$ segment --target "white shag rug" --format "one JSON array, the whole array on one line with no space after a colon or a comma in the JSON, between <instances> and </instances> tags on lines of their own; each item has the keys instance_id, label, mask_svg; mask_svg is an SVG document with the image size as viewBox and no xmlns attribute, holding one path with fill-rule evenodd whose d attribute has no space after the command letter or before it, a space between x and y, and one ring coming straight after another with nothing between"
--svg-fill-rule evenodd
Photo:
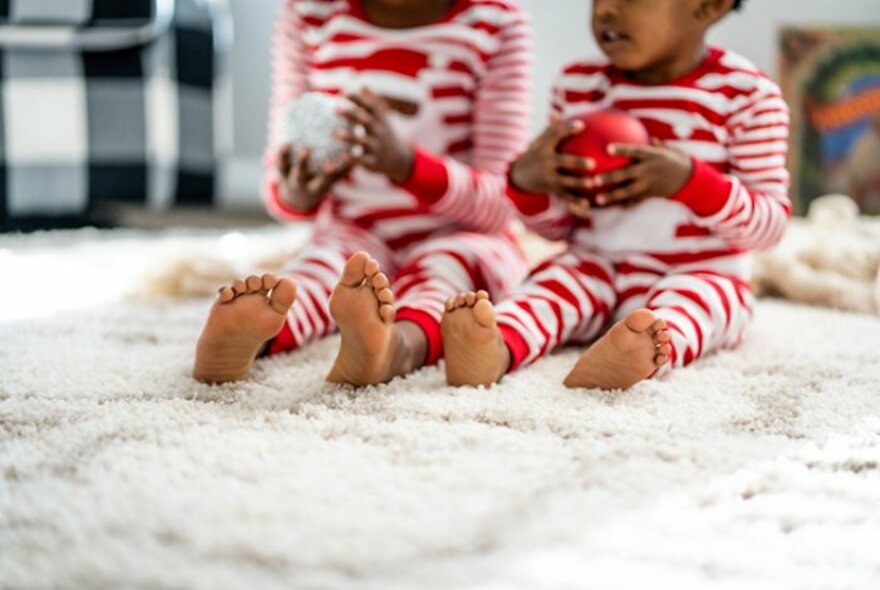
<instances>
[{"instance_id":1,"label":"white shag rug","mask_svg":"<svg viewBox=\"0 0 880 590\"><path fill-rule=\"evenodd\" d=\"M302 239L301 231L275 229L243 235L82 232L0 238L0 588L409 589L743 588L876 589L880 578L880 318L761 301L753 328L741 350L712 357L661 382L647 382L624 394L565 390L558 383L577 353L572 350L544 360L490 390L448 388L436 367L366 391L339 390L321 383L338 342L334 337L300 352L259 362L249 382L212 389L189 379L194 343L209 305L209 300L126 300L146 269L183 252L219 251L230 258Z\"/></svg>"}]
</instances>

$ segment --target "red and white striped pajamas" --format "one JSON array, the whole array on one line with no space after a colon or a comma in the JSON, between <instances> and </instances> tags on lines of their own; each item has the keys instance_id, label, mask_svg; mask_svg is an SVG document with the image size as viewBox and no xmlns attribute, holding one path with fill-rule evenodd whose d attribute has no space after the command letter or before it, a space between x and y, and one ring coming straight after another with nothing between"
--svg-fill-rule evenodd
<instances>
[{"instance_id":1,"label":"red and white striped pajamas","mask_svg":"<svg viewBox=\"0 0 880 590\"><path fill-rule=\"evenodd\" d=\"M554 196L523 193L510 186L507 194L528 226L548 239L569 241L566 253L539 266L512 296L497 306L498 322L513 359L511 371L565 344L589 344L602 334L611 323L644 306L668 322L672 339L672 360L661 372L688 364L712 351L738 345L751 318L753 301L750 285L752 251L770 248L780 240L791 212L786 164L789 114L778 86L742 57L713 47L698 70L665 85L642 85L631 81L612 65L579 63L565 69L554 93L553 113L564 118L600 108L615 108L626 111L643 121L651 136L692 156L694 175L679 193L668 199L652 198L630 208L594 209L587 220L575 218L563 202Z\"/></svg>"},{"instance_id":2,"label":"red and white striped pajamas","mask_svg":"<svg viewBox=\"0 0 880 590\"><path fill-rule=\"evenodd\" d=\"M277 21L273 53L273 87L266 166L266 199L268 210L283 220L315 219L315 235L290 263L286 272L300 287L286 326L271 344L270 354L292 349L334 330L328 311L328 299L348 256L362 249L378 260L391 279L396 298L397 321L413 321L425 331L429 344L427 365L437 361L443 353L439 326L445 300L463 291L485 289L499 299L509 294L526 274L525 262L514 235L515 213L504 195L506 165L527 145L533 43L526 17L508 0L457 0L441 23L409 29L384 29L369 23L360 0L286 0ZM279 191L277 122L289 102L308 90L340 96L367 88L406 107L390 114L390 123L400 138L415 146L413 173L401 186L359 167L335 187L316 211L299 211L282 200Z\"/></svg>"}]
</instances>

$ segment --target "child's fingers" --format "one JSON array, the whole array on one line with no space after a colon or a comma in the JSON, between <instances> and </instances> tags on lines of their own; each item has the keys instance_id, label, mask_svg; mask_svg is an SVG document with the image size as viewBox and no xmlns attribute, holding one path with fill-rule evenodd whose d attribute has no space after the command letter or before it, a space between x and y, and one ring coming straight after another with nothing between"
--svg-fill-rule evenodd
<instances>
[{"instance_id":1,"label":"child's fingers","mask_svg":"<svg viewBox=\"0 0 880 590\"><path fill-rule=\"evenodd\" d=\"M297 157L294 163L293 175L299 185L305 187L308 183L310 179L309 166L310 152L306 147L298 151Z\"/></svg>"},{"instance_id":2,"label":"child's fingers","mask_svg":"<svg viewBox=\"0 0 880 590\"><path fill-rule=\"evenodd\" d=\"M321 174L314 177L310 182L309 191L315 194L325 194L331 187L348 174L354 164L353 158L343 156L341 160L337 162L326 162Z\"/></svg>"},{"instance_id":3,"label":"child's fingers","mask_svg":"<svg viewBox=\"0 0 880 590\"><path fill-rule=\"evenodd\" d=\"M380 143L376 138L370 135L360 135L347 130L340 129L334 134L337 138L353 146L361 146L365 152L375 153L379 151Z\"/></svg>"},{"instance_id":4,"label":"child's fingers","mask_svg":"<svg viewBox=\"0 0 880 590\"><path fill-rule=\"evenodd\" d=\"M584 127L584 122L577 120L570 120L553 123L547 127L544 131L535 141L533 145L538 145L555 149L559 142L569 136L582 131Z\"/></svg>"},{"instance_id":5,"label":"child's fingers","mask_svg":"<svg viewBox=\"0 0 880 590\"><path fill-rule=\"evenodd\" d=\"M351 95L347 98L358 106L362 108L370 114L374 116L381 116L385 111L387 106L383 100L372 92L370 89L366 88L361 93Z\"/></svg>"},{"instance_id":6,"label":"child's fingers","mask_svg":"<svg viewBox=\"0 0 880 590\"><path fill-rule=\"evenodd\" d=\"M373 110L378 114L382 114L386 113L390 110L392 110L390 105L384 97L377 94L369 87L365 87L362 96L373 105Z\"/></svg>"},{"instance_id":7,"label":"child's fingers","mask_svg":"<svg viewBox=\"0 0 880 590\"><path fill-rule=\"evenodd\" d=\"M354 163L362 166L370 170L376 170L379 168L380 162L378 157L375 153L369 152L365 152L354 159Z\"/></svg>"},{"instance_id":8,"label":"child's fingers","mask_svg":"<svg viewBox=\"0 0 880 590\"><path fill-rule=\"evenodd\" d=\"M325 163L322 171L312 177L305 183L303 185L307 193L314 195L323 194L327 189L329 184L327 181L327 176L326 172L329 163Z\"/></svg>"},{"instance_id":9,"label":"child's fingers","mask_svg":"<svg viewBox=\"0 0 880 590\"><path fill-rule=\"evenodd\" d=\"M571 171L590 172L595 169L596 165L595 160L568 154L561 154L556 157L556 165L557 169L563 169Z\"/></svg>"},{"instance_id":10,"label":"child's fingers","mask_svg":"<svg viewBox=\"0 0 880 590\"><path fill-rule=\"evenodd\" d=\"M549 132L549 139L554 147L561 141L568 137L579 133L585 129L585 124L580 120L575 119L575 120L564 121L555 125L550 127Z\"/></svg>"},{"instance_id":11,"label":"child's fingers","mask_svg":"<svg viewBox=\"0 0 880 590\"><path fill-rule=\"evenodd\" d=\"M340 163L337 168L327 175L327 179L330 185L331 186L343 178L348 175L354 165L354 159Z\"/></svg>"},{"instance_id":12,"label":"child's fingers","mask_svg":"<svg viewBox=\"0 0 880 590\"><path fill-rule=\"evenodd\" d=\"M555 196L567 204L570 208L574 207L576 208L584 206L584 202L588 208L591 202L584 197L561 190L552 192Z\"/></svg>"},{"instance_id":13,"label":"child's fingers","mask_svg":"<svg viewBox=\"0 0 880 590\"><path fill-rule=\"evenodd\" d=\"M642 165L636 164L595 176L593 180L593 187L600 188L607 187L632 181L639 177L643 170Z\"/></svg>"},{"instance_id":14,"label":"child's fingers","mask_svg":"<svg viewBox=\"0 0 880 590\"><path fill-rule=\"evenodd\" d=\"M608 151L609 155L628 157L638 160L645 160L662 154L664 147L655 145L651 146L623 144L612 144L608 146Z\"/></svg>"},{"instance_id":15,"label":"child's fingers","mask_svg":"<svg viewBox=\"0 0 880 590\"><path fill-rule=\"evenodd\" d=\"M287 144L279 150L279 169L283 177L287 177L293 167L293 161L291 155L291 145Z\"/></svg>"},{"instance_id":16,"label":"child's fingers","mask_svg":"<svg viewBox=\"0 0 880 590\"><path fill-rule=\"evenodd\" d=\"M371 114L375 114L373 111L373 107L371 103L365 99L363 95L365 91L361 91L361 93L357 93L348 95L347 99L356 106L361 108Z\"/></svg>"},{"instance_id":17,"label":"child's fingers","mask_svg":"<svg viewBox=\"0 0 880 590\"><path fill-rule=\"evenodd\" d=\"M344 110L339 111L342 116L352 124L362 126L368 134L375 134L377 121L376 118L364 109L360 107L352 109Z\"/></svg>"},{"instance_id":18,"label":"child's fingers","mask_svg":"<svg viewBox=\"0 0 880 590\"><path fill-rule=\"evenodd\" d=\"M623 187L596 196L597 205L607 205L641 198L647 196L648 184L638 181Z\"/></svg>"},{"instance_id":19,"label":"child's fingers","mask_svg":"<svg viewBox=\"0 0 880 590\"><path fill-rule=\"evenodd\" d=\"M325 174L330 176L347 173L351 168L355 159L349 154L344 153L340 155L338 160L334 161L330 161L325 164Z\"/></svg>"},{"instance_id":20,"label":"child's fingers","mask_svg":"<svg viewBox=\"0 0 880 590\"><path fill-rule=\"evenodd\" d=\"M589 178L581 176L576 176L558 175L556 179L556 185L557 189L581 191L586 191L594 187L594 181Z\"/></svg>"},{"instance_id":21,"label":"child's fingers","mask_svg":"<svg viewBox=\"0 0 880 590\"><path fill-rule=\"evenodd\" d=\"M542 145L551 142L553 138L553 134L558 124L551 124L534 140L532 145Z\"/></svg>"},{"instance_id":22,"label":"child's fingers","mask_svg":"<svg viewBox=\"0 0 880 590\"><path fill-rule=\"evenodd\" d=\"M591 210L591 203L586 199L573 199L569 201L569 211L577 217L586 218L590 216Z\"/></svg>"}]
</instances>

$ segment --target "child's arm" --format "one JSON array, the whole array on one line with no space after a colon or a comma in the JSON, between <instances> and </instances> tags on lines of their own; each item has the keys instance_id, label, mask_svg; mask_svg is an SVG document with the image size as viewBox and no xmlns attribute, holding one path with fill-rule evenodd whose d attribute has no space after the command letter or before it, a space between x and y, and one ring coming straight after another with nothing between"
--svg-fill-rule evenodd
<instances>
[{"instance_id":1,"label":"child's arm","mask_svg":"<svg viewBox=\"0 0 880 590\"><path fill-rule=\"evenodd\" d=\"M729 174L723 174L703 162L695 160L693 177L675 199L690 207L697 215L696 223L725 238L736 247L747 250L766 250L776 245L781 239L793 209L788 195L789 175L786 166L789 131L789 110L777 86L767 81L772 88L756 97L749 105L731 118L730 165Z\"/></svg>"},{"instance_id":2,"label":"child's arm","mask_svg":"<svg viewBox=\"0 0 880 590\"><path fill-rule=\"evenodd\" d=\"M507 196L521 219L529 229L548 240L563 240L568 238L577 224L575 209L582 218L589 214L589 201L578 197L577 192L588 188L586 177L560 174L562 168L587 174L595 163L587 159L557 153L558 144L568 136L583 131L582 122L563 122L564 84L564 73L553 88L552 96L550 126L511 166L508 176Z\"/></svg>"},{"instance_id":3,"label":"child's arm","mask_svg":"<svg viewBox=\"0 0 880 590\"><path fill-rule=\"evenodd\" d=\"M575 176L560 173L563 169L578 170L586 173L595 165L591 160L557 152L557 145L568 136L582 131L583 123L576 121L563 122L555 122L512 164L508 175L507 194L508 198L527 227L548 240L562 240L568 238L576 224L575 208L585 216L589 211L589 201L576 196L576 192L585 189L587 181L583 176ZM557 121L559 115L554 112L552 119Z\"/></svg>"},{"instance_id":4,"label":"child's arm","mask_svg":"<svg viewBox=\"0 0 880 590\"><path fill-rule=\"evenodd\" d=\"M489 59L486 71L477 91L473 115L473 157L469 166L451 157L444 157L419 148L414 150L411 174L401 185L434 212L479 231L496 232L506 227L514 215L504 197L507 165L526 145L529 133L531 80L533 63L533 45L529 23L523 13L511 13L512 19L499 32L501 44L497 52Z\"/></svg>"},{"instance_id":5,"label":"child's arm","mask_svg":"<svg viewBox=\"0 0 880 590\"><path fill-rule=\"evenodd\" d=\"M316 190L315 199L307 199L312 202L298 207L284 197L286 179L282 171L289 173L292 169L305 166L305 158L294 158L289 149L283 149L278 135L280 127L279 122L287 105L308 90L307 67L303 42L301 34L302 24L294 5L294 0L285 0L278 14L273 36L271 64L272 71L271 98L268 131L269 142L264 155L264 175L263 198L268 211L275 217L282 220L295 220L310 219L314 214L321 197Z\"/></svg>"},{"instance_id":6,"label":"child's arm","mask_svg":"<svg viewBox=\"0 0 880 590\"><path fill-rule=\"evenodd\" d=\"M672 198L688 206L696 215L695 223L728 240L733 246L745 250L766 250L777 244L781 239L792 211L788 194L789 174L786 168L789 130L789 111L778 87L771 80L761 79L758 88L747 104L729 119L729 173L725 174L698 159L693 159L693 172L689 181Z\"/></svg>"},{"instance_id":7,"label":"child's arm","mask_svg":"<svg viewBox=\"0 0 880 590\"><path fill-rule=\"evenodd\" d=\"M781 241L792 208L788 195L789 174L786 168L789 117L788 108L777 86L772 81L761 79L758 89L745 106L729 119L729 171L725 174L697 158L690 158L680 151L660 145L648 146L610 146L610 154L633 157L636 163L626 168L601 175L595 183L600 186L626 185L596 197L600 204L634 202L653 197L665 197L683 203L695 213L694 223L729 241L734 247L746 250L767 250Z\"/></svg>"}]
</instances>

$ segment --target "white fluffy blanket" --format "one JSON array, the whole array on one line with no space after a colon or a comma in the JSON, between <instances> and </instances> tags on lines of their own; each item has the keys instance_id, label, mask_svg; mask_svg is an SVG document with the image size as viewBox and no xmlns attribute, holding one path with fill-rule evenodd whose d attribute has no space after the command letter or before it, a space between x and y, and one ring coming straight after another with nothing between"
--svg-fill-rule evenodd
<instances>
[{"instance_id":1,"label":"white fluffy blanket","mask_svg":"<svg viewBox=\"0 0 880 590\"><path fill-rule=\"evenodd\" d=\"M757 256L754 283L759 292L779 296L792 301L863 313L880 314L880 218L859 215L858 205L848 197L841 195L830 195L814 201L806 218L793 220L781 244L772 250Z\"/></svg>"},{"instance_id":2,"label":"white fluffy blanket","mask_svg":"<svg viewBox=\"0 0 880 590\"><path fill-rule=\"evenodd\" d=\"M263 256L285 231L224 237L87 232L0 239L0 518L0 586L7 588L271 588L541 590L585 588L878 588L880 580L880 318L762 300L742 350L721 354L659 382L647 382L624 394L564 390L558 383L577 351L564 352L517 374L492 390L451 389L435 367L385 386L359 391L332 388L321 383L338 342L335 337L292 355L261 361L247 383L210 389L189 379L193 345L209 304L209 299L125 301L149 265L162 264L173 254L221 249L221 255Z\"/></svg>"}]
</instances>

